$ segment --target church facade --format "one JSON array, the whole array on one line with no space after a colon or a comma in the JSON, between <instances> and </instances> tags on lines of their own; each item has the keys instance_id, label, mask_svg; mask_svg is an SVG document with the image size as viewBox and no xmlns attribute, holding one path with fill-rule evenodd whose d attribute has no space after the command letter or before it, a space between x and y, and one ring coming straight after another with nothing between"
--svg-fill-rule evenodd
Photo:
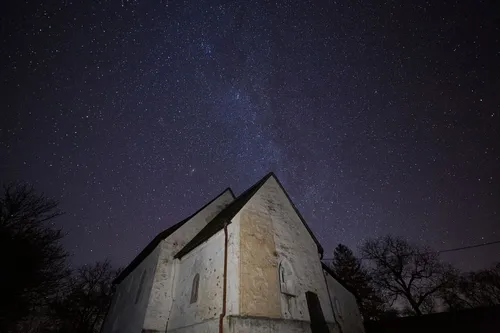
<instances>
[{"instance_id":1,"label":"church facade","mask_svg":"<svg viewBox=\"0 0 500 333\"><path fill-rule=\"evenodd\" d=\"M320 332L359 333L364 332L362 321L354 296L337 281L327 267L321 262L323 248L309 228L275 175L271 172L249 189L236 198L231 189L227 189L192 215L161 233L124 269L114 282L116 290L101 333L145 333L174 332L178 333L219 332L235 333L258 332Z\"/></svg>"}]
</instances>

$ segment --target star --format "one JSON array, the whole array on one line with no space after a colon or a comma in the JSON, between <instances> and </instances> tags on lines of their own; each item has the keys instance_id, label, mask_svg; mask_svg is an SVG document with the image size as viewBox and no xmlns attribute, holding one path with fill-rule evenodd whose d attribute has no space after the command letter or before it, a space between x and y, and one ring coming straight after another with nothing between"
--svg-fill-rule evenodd
<instances>
[{"instance_id":1,"label":"star","mask_svg":"<svg viewBox=\"0 0 500 333\"><path fill-rule=\"evenodd\" d=\"M36 7L17 0L10 8L2 30L1 73L0 172L3 182L18 180L33 183L38 190L57 198L66 214L58 220L77 265L108 257L118 265L127 264L157 233L187 217L228 186L238 195L270 171L274 171L327 252L342 242L355 250L365 239L393 233L436 249L492 241L500 232L498 212L500 178L493 176L499 165L500 138L498 81L499 72L494 12L481 3L451 7L435 2L408 1L371 6L358 2L325 2L312 6L302 1L272 2L145 2L125 0L102 7L88 2L42 2ZM445 256L452 263L468 268L484 267L494 260L494 252L484 248Z\"/></svg>"}]
</instances>

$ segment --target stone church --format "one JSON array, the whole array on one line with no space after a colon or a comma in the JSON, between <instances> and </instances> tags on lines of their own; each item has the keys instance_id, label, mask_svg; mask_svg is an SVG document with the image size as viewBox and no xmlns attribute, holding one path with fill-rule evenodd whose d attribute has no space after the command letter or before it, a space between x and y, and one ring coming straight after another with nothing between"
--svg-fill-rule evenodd
<instances>
[{"instance_id":1,"label":"stone church","mask_svg":"<svg viewBox=\"0 0 500 333\"><path fill-rule=\"evenodd\" d=\"M228 188L189 217L162 232L150 242L114 281L116 292L102 328L102 333L217 332L223 333L270 332L322 332L355 333L364 331L361 316L353 294L343 287L328 268L321 261L323 249L275 175L270 173L238 197Z\"/></svg>"}]
</instances>

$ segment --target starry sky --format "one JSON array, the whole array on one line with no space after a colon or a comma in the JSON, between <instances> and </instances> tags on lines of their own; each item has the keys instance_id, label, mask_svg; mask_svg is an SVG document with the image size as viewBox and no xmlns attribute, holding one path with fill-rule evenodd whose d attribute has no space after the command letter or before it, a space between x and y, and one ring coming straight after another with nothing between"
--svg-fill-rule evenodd
<instances>
[{"instance_id":1,"label":"starry sky","mask_svg":"<svg viewBox=\"0 0 500 333\"><path fill-rule=\"evenodd\" d=\"M16 180L32 182L38 190L57 198L66 214L56 222L67 234L64 242L76 265L110 257L116 265L126 265L156 234L191 214L229 185L237 195L271 171L275 172L323 245L328 258L339 241L354 249L366 239L391 233L439 250L498 240L500 236L500 14L486 1L221 1L142 0L42 1L23 0L3 3L1 11L0 84L0 182ZM481 268L500 258L500 245L444 254L442 258L464 269Z\"/></svg>"}]
</instances>

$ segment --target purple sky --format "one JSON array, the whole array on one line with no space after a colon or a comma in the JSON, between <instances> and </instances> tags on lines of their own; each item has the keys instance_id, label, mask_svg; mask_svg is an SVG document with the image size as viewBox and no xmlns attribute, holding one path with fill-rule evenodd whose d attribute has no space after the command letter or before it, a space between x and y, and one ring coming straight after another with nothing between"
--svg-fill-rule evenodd
<instances>
[{"instance_id":1,"label":"purple sky","mask_svg":"<svg viewBox=\"0 0 500 333\"><path fill-rule=\"evenodd\" d=\"M0 86L0 182L15 180L34 182L36 188L60 199L66 215L57 221L67 234L65 241L76 265L110 257L116 265L126 264L159 232L187 216L229 185L237 195L270 171L275 172L329 255L339 241L355 248L367 238L393 233L438 250L498 240L500 236L500 44L499 15L483 2L445 2L399 1L375 2L242 1L10 1L1 11ZM500 244L446 255L442 257L465 269L481 268L500 258Z\"/></svg>"}]
</instances>

